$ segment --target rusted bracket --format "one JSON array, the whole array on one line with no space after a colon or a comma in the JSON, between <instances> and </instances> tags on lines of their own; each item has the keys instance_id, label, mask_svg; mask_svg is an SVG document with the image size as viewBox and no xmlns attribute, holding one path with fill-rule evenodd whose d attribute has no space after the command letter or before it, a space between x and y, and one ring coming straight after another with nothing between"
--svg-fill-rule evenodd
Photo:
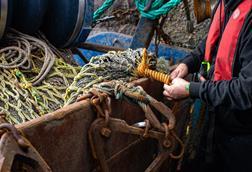
<instances>
[{"instance_id":1,"label":"rusted bracket","mask_svg":"<svg viewBox=\"0 0 252 172\"><path fill-rule=\"evenodd\" d=\"M146 172L153 172L158 171L165 160L170 157L174 158L178 158L171 153L175 150L176 146L177 137L174 137L174 131L170 131L170 135L166 135L166 133L153 130L149 129L146 135L146 128L140 128L128 125L124 120L113 118L109 118L109 122L107 125L104 119L100 118L96 120L95 120L91 126L89 133L89 139L94 157L98 160L101 167L102 171L107 172L109 172L108 160L105 155L103 148L104 140L105 138L109 138L113 131L114 132L119 132L132 135L136 135L143 139L155 139L159 141L159 147L161 147L161 149L158 155L148 168L147 167ZM183 153L183 145L182 147L182 151L178 157L179 158Z\"/></svg>"},{"instance_id":2,"label":"rusted bracket","mask_svg":"<svg viewBox=\"0 0 252 172\"><path fill-rule=\"evenodd\" d=\"M49 172L53 171L50 168L40 155L27 139L24 138L20 133L13 125L6 123L2 123L0 126L1 135L0 142L0 172L22 171L25 170L25 171L44 172Z\"/></svg>"},{"instance_id":3,"label":"rusted bracket","mask_svg":"<svg viewBox=\"0 0 252 172\"><path fill-rule=\"evenodd\" d=\"M178 159L182 156L184 151L184 147L182 142L177 136L174 130L175 124L175 117L171 110L161 102L158 101L146 94L142 93L144 95L129 92L127 89L121 86L120 90L123 90L123 94L128 98L132 98L133 100L137 100L138 105L140 106L145 114L146 119L144 128L138 127L135 125L132 126L127 124L127 122L121 119L111 118L111 99L107 93L101 92L97 89L92 89L89 94L85 95L78 99L78 101L89 98L91 103L95 108L97 113L97 118L92 124L89 131L89 140L94 158L97 159L103 172L109 172L109 167L108 162L112 159L105 156L104 148L104 144L106 139L110 138L113 132L122 133L131 135L135 135L142 139L154 139L158 141L160 150L159 154L156 158L146 170L147 172L152 171L158 171L165 160L170 157L174 159ZM158 112L166 118L166 122L162 123L159 120L152 110L152 108L156 109ZM172 152L175 150L177 145L176 142L178 142L181 147L181 153L175 156Z\"/></svg>"},{"instance_id":4,"label":"rusted bracket","mask_svg":"<svg viewBox=\"0 0 252 172\"><path fill-rule=\"evenodd\" d=\"M176 123L176 119L171 109L169 108L161 102L158 101L153 98L151 98L150 106L154 108L164 116L167 120L167 122L169 122L168 126L169 130L175 129L174 128ZM166 131L163 129L161 129L161 131ZM149 113L147 112L149 111L145 112L145 113ZM154 114L153 112L153 116L155 116Z\"/></svg>"}]
</instances>

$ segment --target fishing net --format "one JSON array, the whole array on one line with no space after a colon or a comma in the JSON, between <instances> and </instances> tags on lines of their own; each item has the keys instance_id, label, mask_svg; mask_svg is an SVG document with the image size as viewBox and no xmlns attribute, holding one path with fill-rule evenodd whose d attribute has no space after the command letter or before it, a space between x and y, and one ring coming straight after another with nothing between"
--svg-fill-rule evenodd
<instances>
[{"instance_id":1,"label":"fishing net","mask_svg":"<svg viewBox=\"0 0 252 172\"><path fill-rule=\"evenodd\" d=\"M112 52L99 56L93 57L88 64L81 68L72 64L65 63L65 59L61 53L49 43L45 39L43 35L39 35L39 39L13 30L6 35L0 50L0 90L0 113L4 114L7 121L13 124L22 123L54 111L66 105L74 103L79 96L88 92L93 85L106 81L115 80L126 82L134 80L138 77L136 69L141 60L143 49L133 50L129 49L121 52ZM153 54L149 54L147 62L151 69L164 70L168 73L168 62L161 58L157 63L157 59Z\"/></svg>"},{"instance_id":2,"label":"fishing net","mask_svg":"<svg viewBox=\"0 0 252 172\"><path fill-rule=\"evenodd\" d=\"M125 82L129 82L137 78L136 69L141 60L142 54L142 49L133 50L129 49L121 52L116 52L112 51L106 54L98 56L92 58L89 63L84 66L83 67L78 75L74 78L74 82L71 85L66 91L65 98L65 105L71 104L71 103L75 102L78 97L79 96L86 93L93 85L106 81L115 80L120 80ZM155 67L157 62L155 55L149 54L147 63L149 64L151 68Z\"/></svg>"},{"instance_id":3,"label":"fishing net","mask_svg":"<svg viewBox=\"0 0 252 172\"><path fill-rule=\"evenodd\" d=\"M0 69L1 73L0 78L0 112L4 114L7 121L13 124L21 123L38 117L45 114L56 110L64 105L64 101L63 97L66 89L73 82L73 78L77 75L81 68L70 65L64 62L62 58L56 57L49 46L44 41L21 33L13 30L11 32L7 34L3 42L4 42L0 50Z\"/></svg>"}]
</instances>

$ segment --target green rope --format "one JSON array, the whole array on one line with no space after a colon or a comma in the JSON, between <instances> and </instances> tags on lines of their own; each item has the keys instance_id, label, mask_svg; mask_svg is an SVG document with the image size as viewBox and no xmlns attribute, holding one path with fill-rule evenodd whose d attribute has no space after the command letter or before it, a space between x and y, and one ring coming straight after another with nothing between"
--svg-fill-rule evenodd
<instances>
[{"instance_id":1,"label":"green rope","mask_svg":"<svg viewBox=\"0 0 252 172\"><path fill-rule=\"evenodd\" d=\"M94 21L98 20L101 16L108 8L112 6L115 0L105 0L105 1L102 5L102 6L97 9L94 13L93 18Z\"/></svg>"},{"instance_id":2,"label":"green rope","mask_svg":"<svg viewBox=\"0 0 252 172\"><path fill-rule=\"evenodd\" d=\"M157 19L161 16L166 14L173 8L178 5L181 1L182 0L171 0L168 2L166 4L164 0L156 0L152 3L151 7L148 11L144 11L145 7L148 2L148 0L134 0L135 3L137 8L141 14L141 16L145 17L152 20Z\"/></svg>"},{"instance_id":3,"label":"green rope","mask_svg":"<svg viewBox=\"0 0 252 172\"><path fill-rule=\"evenodd\" d=\"M164 15L165 15L173 8L178 5L181 1L182 0L170 0L170 1L165 3L165 0L156 0L152 3L151 7L148 11L144 11L145 7L149 0L134 0L135 3L138 10L141 14L141 16L145 17L152 20L157 19L161 16ZM105 0L101 7L98 8L95 12L93 16L93 20L95 21L99 19L104 12L110 7L112 6L115 0Z\"/></svg>"}]
</instances>

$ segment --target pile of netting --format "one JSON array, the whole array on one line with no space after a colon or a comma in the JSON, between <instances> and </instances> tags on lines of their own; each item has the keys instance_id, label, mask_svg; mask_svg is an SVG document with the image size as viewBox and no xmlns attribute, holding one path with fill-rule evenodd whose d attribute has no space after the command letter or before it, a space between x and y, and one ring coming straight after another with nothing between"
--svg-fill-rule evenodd
<instances>
[{"instance_id":1,"label":"pile of netting","mask_svg":"<svg viewBox=\"0 0 252 172\"><path fill-rule=\"evenodd\" d=\"M74 103L78 97L88 92L94 84L98 84L107 81L116 80L126 82L134 80L138 77L136 69L142 58L143 49L133 50L129 49L122 52L112 52L99 56L93 57L90 62L81 68L77 66L66 63L64 59L59 52L46 41L42 34L39 39L13 30L11 30L6 36L1 45L0 50L0 68L1 72L0 79L0 108L0 113L4 114L7 121L13 124L22 123L54 111L66 105ZM157 62L157 58L153 55L149 54L147 61L150 68L168 72L169 67L169 63L163 59Z\"/></svg>"},{"instance_id":2,"label":"pile of netting","mask_svg":"<svg viewBox=\"0 0 252 172\"><path fill-rule=\"evenodd\" d=\"M71 85L66 91L65 100L65 105L71 104L71 103L75 102L78 96L82 95L88 92L90 88L94 85L105 81L116 80L120 80L125 82L129 82L137 78L136 69L141 60L142 56L142 49L133 50L129 49L121 52L116 52L112 51L106 54L98 56L92 58L89 63L84 66L83 67L78 75L74 78L74 82ZM157 61L155 55L149 54L148 63L153 69L156 65Z\"/></svg>"},{"instance_id":3,"label":"pile of netting","mask_svg":"<svg viewBox=\"0 0 252 172\"><path fill-rule=\"evenodd\" d=\"M80 67L73 66L65 63L63 59L55 56L55 54L49 46L44 41L21 33L13 30L11 30L6 36L1 44L0 55L0 69L1 73L0 78L0 112L5 115L7 121L13 124L18 124L38 117L47 113L55 111L64 105L64 101L63 97L66 89L73 82L73 78L77 75L80 70Z\"/></svg>"}]
</instances>

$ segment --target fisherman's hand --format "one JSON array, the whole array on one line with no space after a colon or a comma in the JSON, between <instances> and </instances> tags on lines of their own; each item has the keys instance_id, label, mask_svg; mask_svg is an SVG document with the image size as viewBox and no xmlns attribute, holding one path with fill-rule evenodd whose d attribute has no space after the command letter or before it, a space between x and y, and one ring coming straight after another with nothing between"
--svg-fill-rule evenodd
<instances>
[{"instance_id":1,"label":"fisherman's hand","mask_svg":"<svg viewBox=\"0 0 252 172\"><path fill-rule=\"evenodd\" d=\"M172 80L176 78L183 78L187 76L188 74L188 68L186 64L182 63L180 64L179 64L177 68L170 74L170 76Z\"/></svg>"},{"instance_id":2,"label":"fisherman's hand","mask_svg":"<svg viewBox=\"0 0 252 172\"><path fill-rule=\"evenodd\" d=\"M187 81L183 79L179 78L175 78L172 82L172 84L170 86L165 84L164 86L164 90L163 94L167 97L168 100L176 100L185 98L189 97L189 89L190 83Z\"/></svg>"}]
</instances>

